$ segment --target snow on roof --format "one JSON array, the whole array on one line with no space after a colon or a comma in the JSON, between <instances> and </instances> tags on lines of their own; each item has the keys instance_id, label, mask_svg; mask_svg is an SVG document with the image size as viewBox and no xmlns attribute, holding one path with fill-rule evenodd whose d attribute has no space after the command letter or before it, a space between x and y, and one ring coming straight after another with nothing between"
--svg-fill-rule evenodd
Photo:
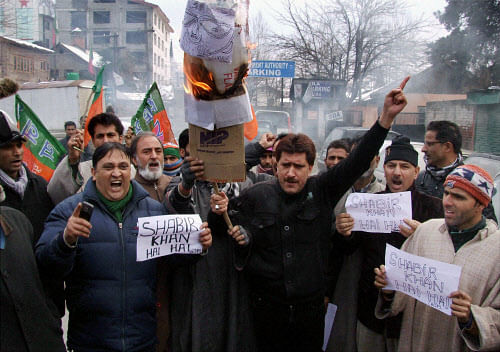
<instances>
[{"instance_id":1,"label":"snow on roof","mask_svg":"<svg viewBox=\"0 0 500 352\"><path fill-rule=\"evenodd\" d=\"M60 43L61 45L79 57L83 60L88 63L89 61L90 50L83 50L75 46L63 43ZM97 67L101 67L103 64L103 57L99 54L97 52L93 51L93 65Z\"/></svg>"},{"instance_id":2,"label":"snow on roof","mask_svg":"<svg viewBox=\"0 0 500 352\"><path fill-rule=\"evenodd\" d=\"M92 88L95 82L90 80L66 80L62 81L58 81L38 82L27 82L23 83L20 87L21 90L28 89L35 89L54 88L73 87Z\"/></svg>"},{"instance_id":3,"label":"snow on roof","mask_svg":"<svg viewBox=\"0 0 500 352\"><path fill-rule=\"evenodd\" d=\"M3 38L16 43L23 46L29 47L50 53L54 53L54 51L50 49L34 44L28 41L23 40L4 36Z\"/></svg>"}]
</instances>

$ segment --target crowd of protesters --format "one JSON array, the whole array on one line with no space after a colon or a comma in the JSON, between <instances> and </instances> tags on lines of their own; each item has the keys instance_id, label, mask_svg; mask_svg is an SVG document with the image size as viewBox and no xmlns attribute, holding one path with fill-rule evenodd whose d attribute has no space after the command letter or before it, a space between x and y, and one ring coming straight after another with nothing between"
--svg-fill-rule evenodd
<instances>
[{"instance_id":1,"label":"crowd of protesters","mask_svg":"<svg viewBox=\"0 0 500 352\"><path fill-rule=\"evenodd\" d=\"M306 134L263 134L259 141L245 145L246 181L216 185L204 179L204 161L190 155L189 130L183 130L178 139L180 145L166 148L153 132L125 131L119 118L111 110L93 117L87 126L94 150L89 160L84 154L83 132L70 122L64 124L66 135L61 141L68 150L48 183L23 164L23 144L26 140L8 115L0 110L0 351L320 351L323 347L328 351L500 351L500 233L490 200L495 189L491 175L478 166L464 165L461 155L461 135L457 125L447 121L430 122L425 135L426 170L419 170L418 154L406 136L396 137L386 149L384 163L385 185L373 175L380 161L379 151L395 119L408 103L403 92L407 79L397 88L388 92L381 114L369 131L353 140L334 140L328 147L325 162L328 171L313 175L317 147ZM462 267L458 290L450 295L451 317L402 293L384 289L388 283L384 264L386 243L416 255ZM136 260L139 217L175 214L199 214L203 222L199 238L202 254L166 256L142 262ZM386 234L353 231L354 219L345 206L348 195L355 192L381 194L410 192L412 218L397 230ZM335 303L337 310L329 341L324 341L326 304ZM62 316L68 314L67 340L63 340ZM83 216L87 203L94 207L90 219ZM227 217L235 225L228 228Z\"/></svg>"}]
</instances>

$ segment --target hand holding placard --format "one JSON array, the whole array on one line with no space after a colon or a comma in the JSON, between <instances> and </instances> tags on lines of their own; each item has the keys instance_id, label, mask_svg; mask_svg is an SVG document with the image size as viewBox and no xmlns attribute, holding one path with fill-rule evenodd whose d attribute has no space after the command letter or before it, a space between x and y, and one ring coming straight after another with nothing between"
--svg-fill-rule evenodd
<instances>
[{"instance_id":1,"label":"hand holding placard","mask_svg":"<svg viewBox=\"0 0 500 352\"><path fill-rule=\"evenodd\" d=\"M383 275L376 275L376 286L384 289L400 291L420 301L425 304L441 311L450 316L452 299L450 296L453 292L458 290L459 281L461 272L461 267L427 258L414 255L400 250L386 243L385 267L387 285L383 286Z\"/></svg>"},{"instance_id":2,"label":"hand holding placard","mask_svg":"<svg viewBox=\"0 0 500 352\"><path fill-rule=\"evenodd\" d=\"M346 203L346 210L348 214L354 218L354 226L351 231L361 231L375 233L382 233L399 232L400 225L404 224L404 219L412 219L411 192L406 192L376 194L362 193L353 193L348 196Z\"/></svg>"}]
</instances>

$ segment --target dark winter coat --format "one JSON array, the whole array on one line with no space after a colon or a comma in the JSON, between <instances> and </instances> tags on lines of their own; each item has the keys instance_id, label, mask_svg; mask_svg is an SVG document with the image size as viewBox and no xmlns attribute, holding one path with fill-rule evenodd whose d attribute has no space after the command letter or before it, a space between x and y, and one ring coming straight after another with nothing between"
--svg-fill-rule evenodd
<instances>
[{"instance_id":1,"label":"dark winter coat","mask_svg":"<svg viewBox=\"0 0 500 352\"><path fill-rule=\"evenodd\" d=\"M0 309L0 350L23 351L65 351L60 320L56 319L49 308L50 303L46 300L40 279L33 249L33 229L27 217L18 210L1 206L0 211L0 225L5 235L5 248L0 250L0 296L1 300Z\"/></svg>"},{"instance_id":2,"label":"dark winter coat","mask_svg":"<svg viewBox=\"0 0 500 352\"><path fill-rule=\"evenodd\" d=\"M358 319L368 328L380 334L386 333L388 337L399 337L399 333L401 324L401 315L383 320L380 320L375 317L374 312L378 297L378 289L373 285L374 277L373 270L385 262L385 249L387 243L399 249L406 239L400 232L384 233L353 232L350 242L354 247L361 246L363 259L358 295ZM413 185L410 189L411 193L412 211L412 218L420 222L424 222L430 219L442 218L444 215L441 199L417 191ZM378 193L390 193L388 188L384 191Z\"/></svg>"},{"instance_id":3,"label":"dark winter coat","mask_svg":"<svg viewBox=\"0 0 500 352\"><path fill-rule=\"evenodd\" d=\"M6 199L1 205L17 209L23 213L30 221L33 227L34 233L34 244L36 244L42 233L44 228L44 223L54 206L47 192L47 182L41 177L32 173L25 166L26 174L27 172L28 183L23 198L14 190L8 186L1 180L0 181L5 191Z\"/></svg>"},{"instance_id":4,"label":"dark winter coat","mask_svg":"<svg viewBox=\"0 0 500 352\"><path fill-rule=\"evenodd\" d=\"M56 206L47 220L45 229L36 248L37 260L42 270L51 272L53 276L64 278L66 282L66 300L69 313L68 348L80 351L112 350L127 351L140 351L153 349L156 343L156 272L157 262L153 260L136 262L137 221L139 217L162 215L166 213L164 206L152 199L146 191L135 181L131 181L133 186L133 195L123 213L123 222L118 222L98 197L97 190L94 182L89 179L84 191L68 198ZM91 219L92 229L89 238L79 238L77 248L70 248L63 242L63 232L69 218L80 201L87 201L95 205Z\"/></svg>"},{"instance_id":5,"label":"dark winter coat","mask_svg":"<svg viewBox=\"0 0 500 352\"><path fill-rule=\"evenodd\" d=\"M308 179L302 191L293 195L286 194L281 188L277 179L257 184L246 190L237 198L229 201L234 224L243 225L251 237L250 245L239 250L238 258L244 260L248 254L247 262L243 262L252 292L271 301L288 304L310 301L324 296L326 291L327 269L326 261L332 244L331 228L333 207L359 176L368 168L371 161L378 151L387 133L377 122L365 135L355 150L343 161L326 172Z\"/></svg>"}]
</instances>

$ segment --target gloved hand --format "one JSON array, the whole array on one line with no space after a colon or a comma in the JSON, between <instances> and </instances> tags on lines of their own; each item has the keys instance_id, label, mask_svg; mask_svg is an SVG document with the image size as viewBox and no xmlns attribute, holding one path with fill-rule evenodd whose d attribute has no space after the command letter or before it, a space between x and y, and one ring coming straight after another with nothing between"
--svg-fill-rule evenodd
<instances>
[{"instance_id":1,"label":"gloved hand","mask_svg":"<svg viewBox=\"0 0 500 352\"><path fill-rule=\"evenodd\" d=\"M191 165L190 161L184 160L184 161L181 167L181 171L182 187L187 190L189 190L193 188L196 177L195 173L191 170Z\"/></svg>"}]
</instances>

